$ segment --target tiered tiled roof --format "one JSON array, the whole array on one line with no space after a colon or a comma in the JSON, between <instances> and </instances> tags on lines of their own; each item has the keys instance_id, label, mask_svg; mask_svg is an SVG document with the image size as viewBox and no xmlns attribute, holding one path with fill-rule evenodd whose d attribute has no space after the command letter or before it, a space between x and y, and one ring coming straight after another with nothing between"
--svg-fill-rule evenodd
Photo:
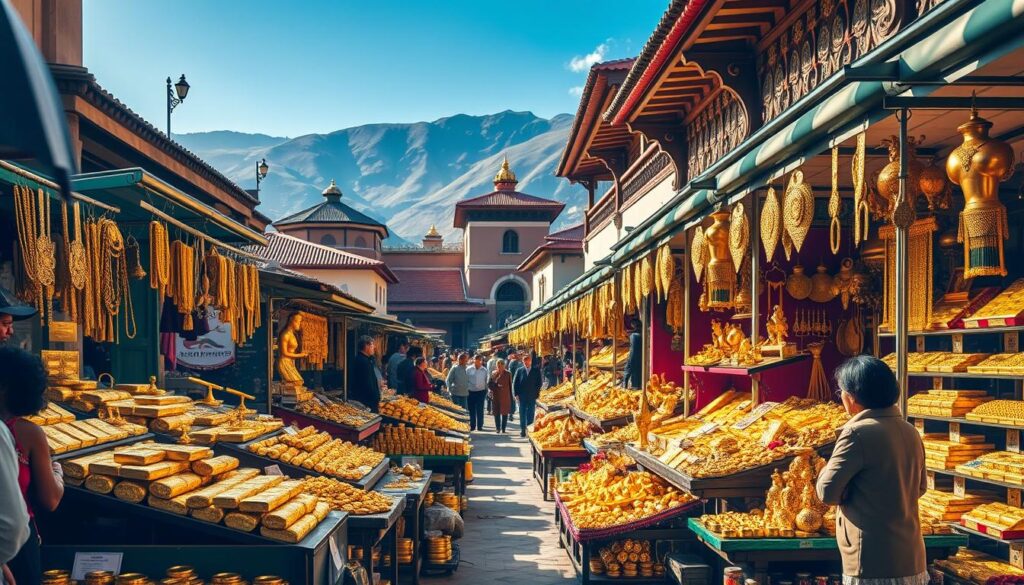
<instances>
[{"instance_id":1,"label":"tiered tiled roof","mask_svg":"<svg viewBox=\"0 0 1024 585\"><path fill-rule=\"evenodd\" d=\"M553 254L583 254L584 224L579 224L545 236L546 242L535 249L520 265L516 270L523 271L532 271L547 256Z\"/></svg>"},{"instance_id":2,"label":"tiered tiled roof","mask_svg":"<svg viewBox=\"0 0 1024 585\"><path fill-rule=\"evenodd\" d=\"M383 237L387 237L388 233L386 225L355 209L341 201L342 193L333 179L330 185L321 193L326 200L314 206L274 222L274 226L280 226L309 223L334 224L355 224L365 226L383 231Z\"/></svg>"},{"instance_id":3,"label":"tiered tiled roof","mask_svg":"<svg viewBox=\"0 0 1024 585\"><path fill-rule=\"evenodd\" d=\"M363 269L374 270L391 283L397 282L397 278L384 262L323 245L310 242L279 232L266 233L268 243L266 247L250 247L251 251L266 261L279 263L283 267L291 269Z\"/></svg>"}]
</instances>

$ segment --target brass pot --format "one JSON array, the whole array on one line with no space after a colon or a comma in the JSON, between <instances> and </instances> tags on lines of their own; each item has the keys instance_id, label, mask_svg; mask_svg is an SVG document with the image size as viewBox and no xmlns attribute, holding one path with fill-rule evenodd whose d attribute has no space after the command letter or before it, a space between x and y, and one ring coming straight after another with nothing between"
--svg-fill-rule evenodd
<instances>
[{"instance_id":1,"label":"brass pot","mask_svg":"<svg viewBox=\"0 0 1024 585\"><path fill-rule=\"evenodd\" d=\"M811 290L808 297L813 301L820 303L826 303L831 301L835 298L837 293L834 289L833 285L834 281L832 276L827 273L827 267L820 263L814 276L810 277L811 285Z\"/></svg>"},{"instance_id":2,"label":"brass pot","mask_svg":"<svg viewBox=\"0 0 1024 585\"><path fill-rule=\"evenodd\" d=\"M812 286L810 278L806 276L803 266L798 264L794 266L791 273L786 282L786 289L790 296L796 300L804 300L811 294Z\"/></svg>"},{"instance_id":3,"label":"brass pot","mask_svg":"<svg viewBox=\"0 0 1024 585\"><path fill-rule=\"evenodd\" d=\"M951 197L952 193L951 186L944 170L933 160L930 165L923 167L919 179L919 189L926 199L928 204L928 209L932 211L949 208L951 204Z\"/></svg>"}]
</instances>

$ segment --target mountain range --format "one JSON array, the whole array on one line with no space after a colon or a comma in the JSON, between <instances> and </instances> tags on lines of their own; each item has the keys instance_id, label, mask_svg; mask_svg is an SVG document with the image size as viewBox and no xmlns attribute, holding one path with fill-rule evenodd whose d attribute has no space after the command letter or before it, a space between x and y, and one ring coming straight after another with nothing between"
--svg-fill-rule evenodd
<instances>
[{"instance_id":1,"label":"mountain range","mask_svg":"<svg viewBox=\"0 0 1024 585\"><path fill-rule=\"evenodd\" d=\"M449 242L461 239L461 231L452 228L455 202L493 191L492 181L505 155L519 180L517 190L536 196L559 200L567 205L555 228L581 221L587 191L553 175L572 124L572 115L562 114L546 120L528 112L507 111L484 116L456 115L432 121L402 124L367 124L323 134L311 134L292 138L226 131L217 131L175 135L175 139L243 187L255 187L255 162L265 158L270 170L260 186L260 211L275 220L309 207L321 201L321 192L334 178L344 193L343 201L387 224L392 235L385 245L417 244L433 223Z\"/></svg>"}]
</instances>

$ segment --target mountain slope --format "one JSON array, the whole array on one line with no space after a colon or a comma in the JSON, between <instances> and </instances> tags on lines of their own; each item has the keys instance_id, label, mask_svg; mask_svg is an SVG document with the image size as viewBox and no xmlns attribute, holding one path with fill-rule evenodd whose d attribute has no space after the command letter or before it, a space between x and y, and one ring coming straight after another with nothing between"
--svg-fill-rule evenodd
<instances>
[{"instance_id":1,"label":"mountain slope","mask_svg":"<svg viewBox=\"0 0 1024 585\"><path fill-rule=\"evenodd\" d=\"M585 190L553 175L573 119L567 114L544 120L528 112L508 111L486 116L457 115L433 121L408 124L371 124L332 132L288 138L223 131L177 135L178 141L247 189L255 186L255 161L266 158L271 171L260 186L261 211L275 219L304 209L320 201L320 193L332 178L338 181L347 203L387 224L393 234L417 243L432 223L450 240L462 237L451 225L456 201L493 191L491 181L506 154L520 181L517 189L533 195L556 199L567 203L558 225L580 221Z\"/></svg>"}]
</instances>

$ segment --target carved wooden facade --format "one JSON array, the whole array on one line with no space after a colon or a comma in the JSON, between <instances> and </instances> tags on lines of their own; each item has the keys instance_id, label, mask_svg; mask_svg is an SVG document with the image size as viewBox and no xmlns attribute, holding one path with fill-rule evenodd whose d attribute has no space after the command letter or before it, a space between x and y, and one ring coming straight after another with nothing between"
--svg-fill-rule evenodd
<instances>
[{"instance_id":1,"label":"carved wooden facade","mask_svg":"<svg viewBox=\"0 0 1024 585\"><path fill-rule=\"evenodd\" d=\"M746 108L734 91L724 86L716 95L706 102L702 109L697 112L687 127L688 160L687 165L689 179L696 177L727 153L739 145L749 135L750 125Z\"/></svg>"},{"instance_id":2,"label":"carved wooden facade","mask_svg":"<svg viewBox=\"0 0 1024 585\"><path fill-rule=\"evenodd\" d=\"M908 20L909 0L823 0L810 6L782 31L774 31L767 37L771 39L760 51L758 57L758 74L761 89L762 117L765 122L776 117L809 92L851 62L858 59L895 34ZM938 2L933 0L915 0L928 5L925 9Z\"/></svg>"}]
</instances>

